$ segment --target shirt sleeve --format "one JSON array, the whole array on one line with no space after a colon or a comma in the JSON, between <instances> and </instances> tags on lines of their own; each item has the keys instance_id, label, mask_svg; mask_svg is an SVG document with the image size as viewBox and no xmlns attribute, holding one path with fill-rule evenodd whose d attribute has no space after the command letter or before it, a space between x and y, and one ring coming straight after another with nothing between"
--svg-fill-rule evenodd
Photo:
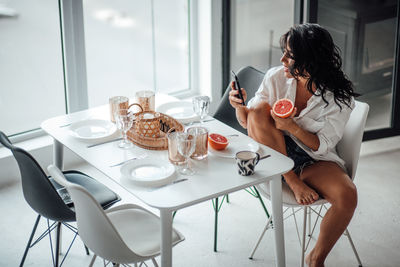
<instances>
[{"instance_id":1,"label":"shirt sleeve","mask_svg":"<svg viewBox=\"0 0 400 267\"><path fill-rule=\"evenodd\" d=\"M317 155L325 155L331 150L335 149L336 145L342 138L345 126L350 116L351 112L354 107L354 102L353 100L350 108L343 104L342 109L335 103L331 103L332 107L326 107L328 110L325 116L324 126L321 130L316 133L319 139L320 144L318 150L314 152Z\"/></svg>"},{"instance_id":2,"label":"shirt sleeve","mask_svg":"<svg viewBox=\"0 0 400 267\"><path fill-rule=\"evenodd\" d=\"M263 80L255 94L249 101L247 105L248 108L252 108L256 106L260 101L268 101L268 92L269 88L268 83L268 79L267 75L265 75Z\"/></svg>"},{"instance_id":3,"label":"shirt sleeve","mask_svg":"<svg viewBox=\"0 0 400 267\"><path fill-rule=\"evenodd\" d=\"M269 103L271 105L272 100L274 100L276 94L274 91L274 89L275 91L277 86L273 85L275 84L277 79L279 79L280 71L282 67L278 66L280 67L274 67L268 70L263 80L255 94L255 96L248 102L247 107L250 108L254 107L261 101L265 101Z\"/></svg>"}]
</instances>

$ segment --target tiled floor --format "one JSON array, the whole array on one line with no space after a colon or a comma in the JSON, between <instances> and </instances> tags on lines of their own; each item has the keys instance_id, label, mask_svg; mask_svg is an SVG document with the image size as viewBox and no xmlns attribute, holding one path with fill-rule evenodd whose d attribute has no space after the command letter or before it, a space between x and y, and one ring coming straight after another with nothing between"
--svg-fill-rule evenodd
<instances>
[{"instance_id":1,"label":"tiled floor","mask_svg":"<svg viewBox=\"0 0 400 267\"><path fill-rule=\"evenodd\" d=\"M273 236L271 231L267 232L253 261L248 259L251 249L264 225L265 217L257 199L242 191L229 196L232 203L223 205L220 213L219 230L219 252L213 253L213 212L211 202L204 203L179 211L173 225L185 235L186 240L174 248L173 266L274 266ZM364 266L400 266L400 257L398 253L400 249L399 216L400 198L398 192L400 185L400 137L364 143L355 182L359 193L359 204L349 228ZM0 189L0 199L2 214L0 224L2 230L0 241L0 266L18 266L36 215L24 201L20 184L16 182ZM326 266L358 266L347 240L343 235L327 259ZM300 252L293 220L289 219L285 223L285 234L287 266L299 266ZM49 242L46 238L29 252L25 266L52 266L49 251ZM87 266L91 258L85 255L81 241L77 240L63 266ZM83 164L79 168L101 178L101 174ZM120 192L125 201L140 203L126 192ZM116 191L119 187L105 178L100 179ZM71 235L64 230L64 250ZM95 266L101 266L101 262L97 261ZM42 229L45 223L40 223Z\"/></svg>"}]
</instances>

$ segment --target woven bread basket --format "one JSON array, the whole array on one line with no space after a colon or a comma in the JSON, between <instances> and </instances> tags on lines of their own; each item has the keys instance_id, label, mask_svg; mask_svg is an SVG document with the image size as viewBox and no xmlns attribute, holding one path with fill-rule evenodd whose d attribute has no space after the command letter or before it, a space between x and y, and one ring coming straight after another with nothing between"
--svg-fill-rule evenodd
<instances>
[{"instance_id":1,"label":"woven bread basket","mask_svg":"<svg viewBox=\"0 0 400 267\"><path fill-rule=\"evenodd\" d=\"M165 114L157 112L149 111L140 112L135 114L136 117L140 117L140 114L147 113L153 113L155 117L159 114L159 137L153 137L145 136L141 134L141 130L146 124L141 123L138 121L134 122L134 124L127 134L129 140L133 142L136 145L143 148L153 150L164 150L168 149L168 145L167 132L174 127L175 131L182 132L184 131L184 126L173 118ZM147 125L155 125L153 122Z\"/></svg>"}]
</instances>

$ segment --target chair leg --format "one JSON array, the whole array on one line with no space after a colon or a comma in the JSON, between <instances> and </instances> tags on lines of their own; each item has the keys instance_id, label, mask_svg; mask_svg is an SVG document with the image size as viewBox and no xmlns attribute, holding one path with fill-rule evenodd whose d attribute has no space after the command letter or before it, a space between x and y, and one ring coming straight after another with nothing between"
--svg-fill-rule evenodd
<instances>
[{"instance_id":1,"label":"chair leg","mask_svg":"<svg viewBox=\"0 0 400 267\"><path fill-rule=\"evenodd\" d=\"M89 265L89 267L92 267L97 257L97 256L98 255L94 254L91 261Z\"/></svg>"},{"instance_id":2,"label":"chair leg","mask_svg":"<svg viewBox=\"0 0 400 267\"><path fill-rule=\"evenodd\" d=\"M312 223L311 216L311 210L309 207L308 212L308 237L311 237L311 221Z\"/></svg>"},{"instance_id":3,"label":"chair leg","mask_svg":"<svg viewBox=\"0 0 400 267\"><path fill-rule=\"evenodd\" d=\"M264 236L265 233L269 228L271 226L272 216L270 216L263 231L260 236L257 242L256 243L256 244L252 251L250 257L249 255L249 259L253 259L253 257L261 241Z\"/></svg>"},{"instance_id":4,"label":"chair leg","mask_svg":"<svg viewBox=\"0 0 400 267\"><path fill-rule=\"evenodd\" d=\"M256 194L256 196L259 200L267 216L267 218L270 218L270 215L263 201L261 196L255 186L253 188ZM272 224L272 221L271 222Z\"/></svg>"},{"instance_id":5,"label":"chair leg","mask_svg":"<svg viewBox=\"0 0 400 267\"><path fill-rule=\"evenodd\" d=\"M302 254L301 259L301 267L304 267L305 253L305 247L306 235L307 217L308 208L306 205L303 209L304 214L303 215L303 227L302 242L302 246L301 250Z\"/></svg>"},{"instance_id":6,"label":"chair leg","mask_svg":"<svg viewBox=\"0 0 400 267\"><path fill-rule=\"evenodd\" d=\"M20 266L21 267L23 266L29 249L33 238L37 228L39 221L41 217L41 215L38 215L33 228L25 250L21 261Z\"/></svg>"},{"instance_id":7,"label":"chair leg","mask_svg":"<svg viewBox=\"0 0 400 267\"><path fill-rule=\"evenodd\" d=\"M229 194L225 195L226 197L226 199L227 203L231 203L229 201Z\"/></svg>"},{"instance_id":8,"label":"chair leg","mask_svg":"<svg viewBox=\"0 0 400 267\"><path fill-rule=\"evenodd\" d=\"M217 198L219 197L215 198L215 216L214 233L214 252L217 252L217 239L218 223L218 214L219 210L218 205L219 207L218 202L219 198Z\"/></svg>"},{"instance_id":9,"label":"chair leg","mask_svg":"<svg viewBox=\"0 0 400 267\"><path fill-rule=\"evenodd\" d=\"M158 265L157 261L153 258L151 259L155 267L158 267Z\"/></svg>"},{"instance_id":10,"label":"chair leg","mask_svg":"<svg viewBox=\"0 0 400 267\"><path fill-rule=\"evenodd\" d=\"M346 235L349 241L354 253L359 265L359 267L362 267L362 264L360 258L353 242L349 232L347 228L345 231L345 235Z\"/></svg>"},{"instance_id":11,"label":"chair leg","mask_svg":"<svg viewBox=\"0 0 400 267\"><path fill-rule=\"evenodd\" d=\"M90 255L89 249L88 249L86 245L84 245L86 253L86 255Z\"/></svg>"},{"instance_id":12,"label":"chair leg","mask_svg":"<svg viewBox=\"0 0 400 267\"><path fill-rule=\"evenodd\" d=\"M61 234L61 222L58 222L57 225L56 242L55 260L55 267L58 267L59 265L59 258L60 250Z\"/></svg>"}]
</instances>

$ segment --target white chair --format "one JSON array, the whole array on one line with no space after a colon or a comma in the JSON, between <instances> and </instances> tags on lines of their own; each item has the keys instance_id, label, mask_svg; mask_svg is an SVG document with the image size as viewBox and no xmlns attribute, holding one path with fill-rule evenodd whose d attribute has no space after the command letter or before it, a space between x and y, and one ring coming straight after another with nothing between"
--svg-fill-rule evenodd
<instances>
[{"instance_id":1,"label":"white chair","mask_svg":"<svg viewBox=\"0 0 400 267\"><path fill-rule=\"evenodd\" d=\"M92 266L97 255L104 259L104 265L106 265L105 260L117 265L121 264L123 265L131 263L141 263L151 258L154 265L158 266L154 258L160 254L161 243L161 226L159 217L139 206L132 204L127 204L118 206L105 211L101 208L97 201L82 187L67 181L62 173L57 167L50 165L47 170L57 182L65 186L70 194L74 204L79 235L87 247L89 247L95 254L89 266ZM172 245L174 246L185 239L178 231L173 228Z\"/></svg>"},{"instance_id":2,"label":"white chair","mask_svg":"<svg viewBox=\"0 0 400 267\"><path fill-rule=\"evenodd\" d=\"M284 214L288 211L293 211L287 218L293 216L302 251L301 266L304 266L305 251L306 251L319 218L323 218L322 212L327 209L325 205L329 203L325 199L320 199L313 204L304 206L297 203L293 193L286 183L282 183L282 196L283 204L285 207ZM337 145L337 151L339 155L345 162L346 169L348 174L352 180L354 179L357 167L362 139L366 120L369 108L368 104L356 101L355 106L345 127L343 137ZM303 229L302 238L300 241L300 237L295 214L303 208L304 219L303 217ZM251 254L249 258L252 259L256 250L266 231L268 229L272 226L272 215L269 219ZM265 183L257 187L260 193L266 198L270 199L269 183ZM344 233L347 236L358 262L359 266L362 266L362 263L354 245L348 230L346 229ZM311 230L311 212L318 214ZM306 245L306 227L308 223L309 229L309 237Z\"/></svg>"}]
</instances>

